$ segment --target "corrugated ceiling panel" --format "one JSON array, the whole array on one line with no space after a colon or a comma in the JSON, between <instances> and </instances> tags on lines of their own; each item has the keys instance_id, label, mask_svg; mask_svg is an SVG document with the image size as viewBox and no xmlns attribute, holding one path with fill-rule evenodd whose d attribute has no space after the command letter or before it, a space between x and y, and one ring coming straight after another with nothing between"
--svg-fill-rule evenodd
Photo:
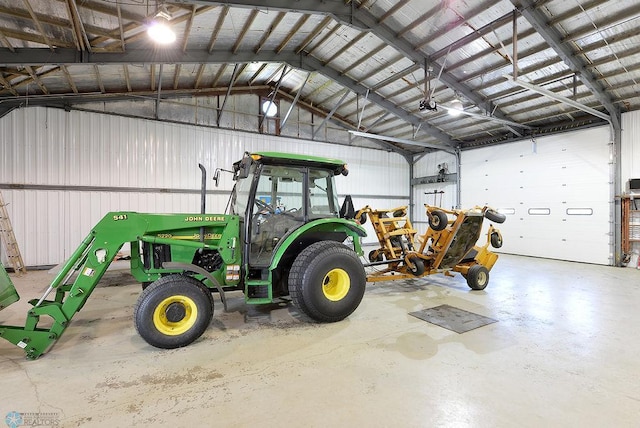
<instances>
[{"instance_id":1,"label":"corrugated ceiling panel","mask_svg":"<svg viewBox=\"0 0 640 428\"><path fill-rule=\"evenodd\" d=\"M352 68L357 59L353 59L351 64L348 65L349 71L347 75L353 78L357 81L362 77L367 75L384 64L388 63L389 59L398 55L397 50L387 45L379 39L373 38L366 53L363 56L368 54L373 51L377 52L371 56L365 61L361 62L357 66ZM384 44L381 50L377 49Z\"/></svg>"},{"instance_id":2,"label":"corrugated ceiling panel","mask_svg":"<svg viewBox=\"0 0 640 428\"><path fill-rule=\"evenodd\" d=\"M413 61L406 58L402 58L393 62L388 62L384 68L374 75L362 81L362 83L368 86L373 87L377 86L382 81L403 72L406 69L414 65ZM393 86L385 85L387 86L378 89L379 92L381 89L388 90ZM367 75L377 67L372 67L366 75ZM393 84L397 84L399 82L392 82ZM389 88L385 87L389 86Z\"/></svg>"},{"instance_id":3,"label":"corrugated ceiling panel","mask_svg":"<svg viewBox=\"0 0 640 428\"><path fill-rule=\"evenodd\" d=\"M496 20L512 10L513 8L511 4L494 0L480 2L468 2L463 6L454 7L460 12L453 11L444 16L453 15L449 18L442 18L437 21L437 29L441 30L444 26L450 30L431 41L425 51L430 52L448 48L448 46L452 44L478 29ZM464 20L464 24L455 26L462 20ZM483 11L478 15L477 13ZM443 19L449 19L448 21Z\"/></svg>"},{"instance_id":4,"label":"corrugated ceiling panel","mask_svg":"<svg viewBox=\"0 0 640 428\"><path fill-rule=\"evenodd\" d=\"M439 31L443 26L456 21L458 17L453 9L446 7L446 3L441 3L441 5L435 5L431 2L417 1L410 4L404 11L410 14L403 21L401 27L403 29L414 23L416 19L431 11L429 18L420 23L403 36L411 43L417 45L422 44L424 40L430 37ZM438 50L435 46L432 50Z\"/></svg>"},{"instance_id":5,"label":"corrugated ceiling panel","mask_svg":"<svg viewBox=\"0 0 640 428\"><path fill-rule=\"evenodd\" d=\"M562 32L568 34L578 33L582 34L581 38L588 38L592 37L601 31L615 28L622 23L629 21L629 17L623 17L618 21L599 28L594 27L594 23L601 22L619 14L620 10L629 9L638 3L634 0L617 0L614 2L610 1L606 1L593 8L586 7L580 4L585 2L575 2L557 1L546 4L542 9L549 17L554 17L573 9L576 12L574 16L562 20L561 24L557 28Z\"/></svg>"}]
</instances>

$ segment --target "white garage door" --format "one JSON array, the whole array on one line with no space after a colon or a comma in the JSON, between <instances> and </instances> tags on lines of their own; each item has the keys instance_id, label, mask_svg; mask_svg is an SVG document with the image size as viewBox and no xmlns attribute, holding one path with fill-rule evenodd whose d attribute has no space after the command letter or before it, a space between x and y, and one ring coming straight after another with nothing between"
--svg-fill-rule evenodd
<instances>
[{"instance_id":1,"label":"white garage door","mask_svg":"<svg viewBox=\"0 0 640 428\"><path fill-rule=\"evenodd\" d=\"M507 221L499 226L505 241L501 251L506 253L609 265L612 252L611 239L610 134L607 126L588 130L540 138L536 142L526 141L462 152L461 160L461 199L463 208L479 205L489 205L507 214Z\"/></svg>"}]
</instances>

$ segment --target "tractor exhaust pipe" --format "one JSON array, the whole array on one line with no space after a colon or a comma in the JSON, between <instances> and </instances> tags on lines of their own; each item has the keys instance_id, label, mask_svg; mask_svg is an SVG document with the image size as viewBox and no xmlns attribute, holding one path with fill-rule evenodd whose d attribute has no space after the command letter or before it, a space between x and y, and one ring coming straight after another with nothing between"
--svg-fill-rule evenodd
<instances>
[{"instance_id":1,"label":"tractor exhaust pipe","mask_svg":"<svg viewBox=\"0 0 640 428\"><path fill-rule=\"evenodd\" d=\"M201 177L202 175L201 184L201 208L200 213L205 215L206 207L206 170L203 165L199 163L198 165L201 171ZM205 232L203 225L200 229L200 242L204 242ZM199 250L202 251L202 249Z\"/></svg>"}]
</instances>

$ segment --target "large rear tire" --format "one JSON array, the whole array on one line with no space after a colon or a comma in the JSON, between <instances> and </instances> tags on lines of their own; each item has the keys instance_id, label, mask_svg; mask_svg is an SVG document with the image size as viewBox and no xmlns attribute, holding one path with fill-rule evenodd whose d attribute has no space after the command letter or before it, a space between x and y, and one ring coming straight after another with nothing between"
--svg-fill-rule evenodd
<instances>
[{"instance_id":1,"label":"large rear tire","mask_svg":"<svg viewBox=\"0 0 640 428\"><path fill-rule=\"evenodd\" d=\"M302 251L296 258L291 268L288 285L290 295L295 306L302 312L314 320L324 322L334 322L342 320L351 314L359 305L364 295L366 284L366 275L362 264L354 251L342 244L334 241L321 241L313 244Z\"/></svg>"},{"instance_id":2,"label":"large rear tire","mask_svg":"<svg viewBox=\"0 0 640 428\"><path fill-rule=\"evenodd\" d=\"M134 309L134 324L139 334L146 342L155 347L166 349L179 348L190 344L201 336L210 324L213 314L213 300L211 294L205 286L194 278L178 274L163 277L146 287L139 297Z\"/></svg>"}]
</instances>

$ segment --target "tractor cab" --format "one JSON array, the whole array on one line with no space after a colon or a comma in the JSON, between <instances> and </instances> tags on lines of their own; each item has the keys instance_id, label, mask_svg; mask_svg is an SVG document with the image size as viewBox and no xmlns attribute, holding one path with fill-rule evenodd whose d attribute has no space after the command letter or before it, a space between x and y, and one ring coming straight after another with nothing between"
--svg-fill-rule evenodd
<instances>
[{"instance_id":1,"label":"tractor cab","mask_svg":"<svg viewBox=\"0 0 640 428\"><path fill-rule=\"evenodd\" d=\"M276 153L258 153L247 155L234 165L234 177L237 181L232 199L231 213L240 217L247 265L258 268L267 268L271 263L274 255L283 239L306 224L315 220L340 218L340 209L334 179L334 175L347 174L347 169L343 162L331 159L306 156L295 156Z\"/></svg>"}]
</instances>

